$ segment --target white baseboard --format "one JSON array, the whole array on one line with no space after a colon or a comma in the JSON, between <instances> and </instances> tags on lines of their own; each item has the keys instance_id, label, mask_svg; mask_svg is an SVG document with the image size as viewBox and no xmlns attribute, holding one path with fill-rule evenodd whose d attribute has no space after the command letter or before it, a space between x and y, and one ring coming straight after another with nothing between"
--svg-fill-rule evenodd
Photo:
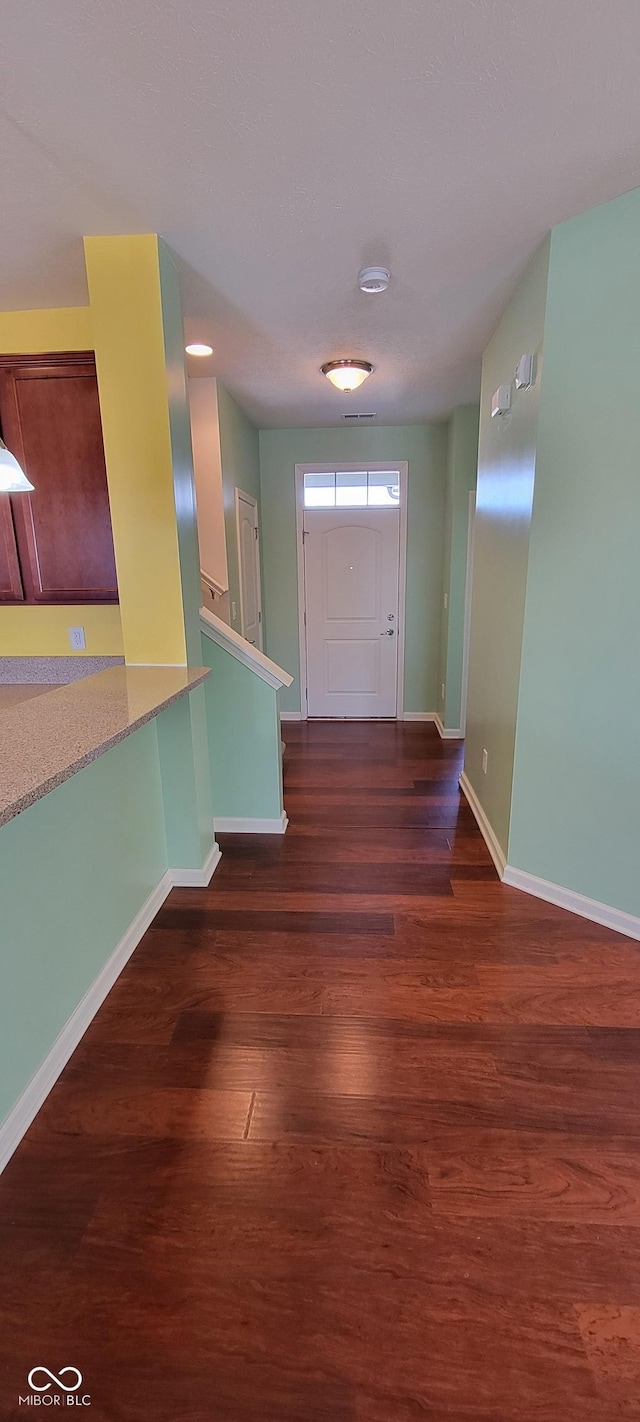
<instances>
[{"instance_id":1,"label":"white baseboard","mask_svg":"<svg viewBox=\"0 0 640 1422\"><path fill-rule=\"evenodd\" d=\"M279 818L257 818L223 817L214 819L214 828L217 833L285 834L288 823L288 818L284 810Z\"/></svg>"},{"instance_id":2,"label":"white baseboard","mask_svg":"<svg viewBox=\"0 0 640 1422\"><path fill-rule=\"evenodd\" d=\"M640 918L536 876L507 864L502 875L504 883L593 921L636 940L640 940Z\"/></svg>"},{"instance_id":3,"label":"white baseboard","mask_svg":"<svg viewBox=\"0 0 640 1422\"><path fill-rule=\"evenodd\" d=\"M464 738L460 728L453 729L445 727L439 714L437 712L434 717L435 724L439 734L442 739L454 739L459 740Z\"/></svg>"},{"instance_id":4,"label":"white baseboard","mask_svg":"<svg viewBox=\"0 0 640 1422\"><path fill-rule=\"evenodd\" d=\"M0 1127L0 1172L4 1169L106 997L164 902L174 883L172 872L167 870L138 913L110 957L69 1018L41 1065Z\"/></svg>"},{"instance_id":5,"label":"white baseboard","mask_svg":"<svg viewBox=\"0 0 640 1422\"><path fill-rule=\"evenodd\" d=\"M201 869L192 869L184 868L171 870L172 885L176 887L207 887L222 856L219 847L215 841Z\"/></svg>"},{"instance_id":6,"label":"white baseboard","mask_svg":"<svg viewBox=\"0 0 640 1422\"><path fill-rule=\"evenodd\" d=\"M471 809L501 879L503 878L506 862L505 856L488 819L465 772L462 772L459 781L460 787Z\"/></svg>"},{"instance_id":7,"label":"white baseboard","mask_svg":"<svg viewBox=\"0 0 640 1422\"><path fill-rule=\"evenodd\" d=\"M493 830L464 771L460 778L460 787L474 815L502 882L509 886L583 917L635 940L640 940L640 918L606 904L507 864L504 855Z\"/></svg>"},{"instance_id":8,"label":"white baseboard","mask_svg":"<svg viewBox=\"0 0 640 1422\"><path fill-rule=\"evenodd\" d=\"M433 712L403 712L398 715L397 719L401 721L414 722L432 722L437 721L437 713ZM296 722L308 719L300 712L281 712L280 715L281 722ZM329 720L334 718L314 718L322 720Z\"/></svg>"}]
</instances>

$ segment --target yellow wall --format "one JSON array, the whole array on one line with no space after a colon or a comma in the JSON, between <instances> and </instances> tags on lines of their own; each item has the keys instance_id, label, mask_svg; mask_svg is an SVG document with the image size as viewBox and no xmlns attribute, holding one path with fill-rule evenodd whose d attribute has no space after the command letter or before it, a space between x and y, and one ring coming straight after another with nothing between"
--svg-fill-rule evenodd
<instances>
[{"instance_id":1,"label":"yellow wall","mask_svg":"<svg viewBox=\"0 0 640 1422\"><path fill-rule=\"evenodd\" d=\"M176 511L159 263L158 237L151 235L85 238L85 251L115 547L124 651L127 662L184 664L187 659Z\"/></svg>"},{"instance_id":2,"label":"yellow wall","mask_svg":"<svg viewBox=\"0 0 640 1422\"><path fill-rule=\"evenodd\" d=\"M89 350L94 349L90 307L0 312L0 354L37 354L58 351Z\"/></svg>"},{"instance_id":3,"label":"yellow wall","mask_svg":"<svg viewBox=\"0 0 640 1422\"><path fill-rule=\"evenodd\" d=\"M79 625L85 626L86 644L85 655L123 655L119 607L111 605L76 605L47 607L12 605L0 606L0 655L44 656L49 655L73 655L68 640L68 626ZM52 351L93 350L92 320L89 307L0 312L0 354L37 354Z\"/></svg>"},{"instance_id":4,"label":"yellow wall","mask_svg":"<svg viewBox=\"0 0 640 1422\"><path fill-rule=\"evenodd\" d=\"M123 649L119 607L115 605L10 606L0 606L0 656L122 656ZM86 647L84 651L73 652L69 645L68 627L82 625L85 629Z\"/></svg>"},{"instance_id":5,"label":"yellow wall","mask_svg":"<svg viewBox=\"0 0 640 1422\"><path fill-rule=\"evenodd\" d=\"M0 352L29 353L92 348L95 352L119 592L119 606L0 607L0 655L69 655L68 626L84 625L88 655L124 655L129 664L186 664L188 639L200 642L197 612L200 602L190 434L184 372L183 332L177 278L168 254L155 234L85 238L85 255L90 301L87 308L0 313Z\"/></svg>"}]
</instances>

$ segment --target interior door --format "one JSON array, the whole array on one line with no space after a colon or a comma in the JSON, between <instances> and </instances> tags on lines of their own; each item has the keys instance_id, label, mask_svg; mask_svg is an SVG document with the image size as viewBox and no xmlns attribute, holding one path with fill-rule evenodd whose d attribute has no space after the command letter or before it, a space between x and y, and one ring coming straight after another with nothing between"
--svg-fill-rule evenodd
<instances>
[{"instance_id":1,"label":"interior door","mask_svg":"<svg viewBox=\"0 0 640 1422\"><path fill-rule=\"evenodd\" d=\"M304 509L305 616L306 622L308 701L308 716L365 718L395 717L397 704L398 612L400 509L362 509L324 511Z\"/></svg>"},{"instance_id":2,"label":"interior door","mask_svg":"<svg viewBox=\"0 0 640 1422\"><path fill-rule=\"evenodd\" d=\"M463 738L466 732L466 724L468 689L469 655L470 649L474 546L476 494L474 489L469 493L468 514L467 547L464 612L461 698L460 721L460 733Z\"/></svg>"},{"instance_id":3,"label":"interior door","mask_svg":"<svg viewBox=\"0 0 640 1422\"><path fill-rule=\"evenodd\" d=\"M240 615L242 635L252 644L262 650L262 622L258 511L256 500L236 489L236 496L240 597Z\"/></svg>"}]
</instances>

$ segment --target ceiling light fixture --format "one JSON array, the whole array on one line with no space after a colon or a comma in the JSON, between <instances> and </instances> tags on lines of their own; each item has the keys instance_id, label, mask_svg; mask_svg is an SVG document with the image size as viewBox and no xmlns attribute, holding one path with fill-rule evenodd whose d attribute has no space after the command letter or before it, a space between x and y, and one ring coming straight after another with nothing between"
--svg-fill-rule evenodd
<instances>
[{"instance_id":1,"label":"ceiling light fixture","mask_svg":"<svg viewBox=\"0 0 640 1422\"><path fill-rule=\"evenodd\" d=\"M196 342L185 345L185 349L186 353L193 356L202 357L206 357L213 354L213 349L209 344Z\"/></svg>"},{"instance_id":2,"label":"ceiling light fixture","mask_svg":"<svg viewBox=\"0 0 640 1422\"><path fill-rule=\"evenodd\" d=\"M30 492L35 488L30 482L13 454L9 450L0 438L0 492L9 493Z\"/></svg>"},{"instance_id":3,"label":"ceiling light fixture","mask_svg":"<svg viewBox=\"0 0 640 1422\"><path fill-rule=\"evenodd\" d=\"M386 290L389 285L390 279L390 271L384 267L374 266L363 268L359 273L358 280L360 289L366 293L378 293Z\"/></svg>"},{"instance_id":4,"label":"ceiling light fixture","mask_svg":"<svg viewBox=\"0 0 640 1422\"><path fill-rule=\"evenodd\" d=\"M359 387L373 371L374 367L369 361L348 358L329 361L321 366L321 373L327 377L335 387L343 393L350 393Z\"/></svg>"}]
</instances>

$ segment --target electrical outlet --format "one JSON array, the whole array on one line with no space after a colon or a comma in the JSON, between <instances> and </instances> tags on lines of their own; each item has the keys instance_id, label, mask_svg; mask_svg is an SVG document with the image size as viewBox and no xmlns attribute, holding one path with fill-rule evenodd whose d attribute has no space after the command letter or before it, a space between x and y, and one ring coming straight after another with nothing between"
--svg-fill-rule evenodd
<instances>
[{"instance_id":1,"label":"electrical outlet","mask_svg":"<svg viewBox=\"0 0 640 1422\"><path fill-rule=\"evenodd\" d=\"M237 619L237 605L235 601L232 601L231 605L232 619L235 622Z\"/></svg>"},{"instance_id":2,"label":"electrical outlet","mask_svg":"<svg viewBox=\"0 0 640 1422\"><path fill-rule=\"evenodd\" d=\"M83 626L77 626L68 628L69 640L69 644L72 650L84 650L86 646L85 630Z\"/></svg>"},{"instance_id":3,"label":"electrical outlet","mask_svg":"<svg viewBox=\"0 0 640 1422\"><path fill-rule=\"evenodd\" d=\"M441 684L441 701L444 701L445 697L445 683Z\"/></svg>"},{"instance_id":4,"label":"electrical outlet","mask_svg":"<svg viewBox=\"0 0 640 1422\"><path fill-rule=\"evenodd\" d=\"M488 763L488 753L486 747L482 752L482 771L485 775L487 773Z\"/></svg>"},{"instance_id":5,"label":"electrical outlet","mask_svg":"<svg viewBox=\"0 0 640 1422\"><path fill-rule=\"evenodd\" d=\"M444 594L444 609L447 610L448 608L448 594L446 591Z\"/></svg>"}]
</instances>

